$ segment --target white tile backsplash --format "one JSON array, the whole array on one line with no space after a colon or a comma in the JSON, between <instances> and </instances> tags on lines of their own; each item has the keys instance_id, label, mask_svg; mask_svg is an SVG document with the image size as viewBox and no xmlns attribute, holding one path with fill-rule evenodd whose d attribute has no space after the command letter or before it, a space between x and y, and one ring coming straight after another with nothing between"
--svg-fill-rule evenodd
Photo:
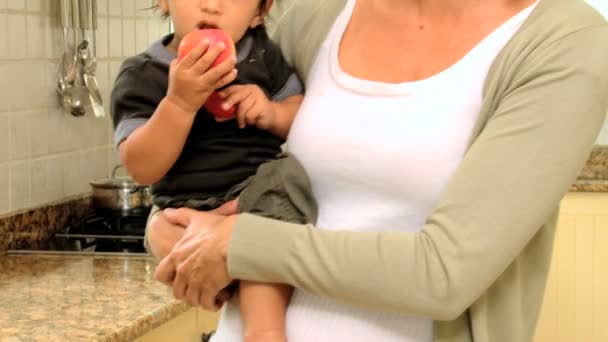
<instances>
[{"instance_id":1,"label":"white tile backsplash","mask_svg":"<svg viewBox=\"0 0 608 342\"><path fill-rule=\"evenodd\" d=\"M0 162L6 161L10 159L9 149L10 133L9 119L8 115L4 114L0 114ZM0 186L0 193L2 190Z\"/></svg>"},{"instance_id":2,"label":"white tile backsplash","mask_svg":"<svg viewBox=\"0 0 608 342\"><path fill-rule=\"evenodd\" d=\"M133 17L135 14L135 1L133 0L122 0L122 16L125 17Z\"/></svg>"},{"instance_id":3,"label":"white tile backsplash","mask_svg":"<svg viewBox=\"0 0 608 342\"><path fill-rule=\"evenodd\" d=\"M140 53L145 51L148 46L148 41L147 37L148 33L147 27L147 23L146 19L137 19L135 22L135 40L136 46L135 44L136 53Z\"/></svg>"},{"instance_id":4,"label":"white tile backsplash","mask_svg":"<svg viewBox=\"0 0 608 342\"><path fill-rule=\"evenodd\" d=\"M49 182L47 178L48 176L48 163L47 159L37 159L30 161L29 175L30 179L30 200L33 205L45 203L45 202L49 201L49 195L48 186Z\"/></svg>"},{"instance_id":5,"label":"white tile backsplash","mask_svg":"<svg viewBox=\"0 0 608 342\"><path fill-rule=\"evenodd\" d=\"M127 56L133 56L136 52L136 46L135 41L136 37L135 26L135 19L130 18L128 19L123 19L123 54Z\"/></svg>"},{"instance_id":6,"label":"white tile backsplash","mask_svg":"<svg viewBox=\"0 0 608 342\"><path fill-rule=\"evenodd\" d=\"M11 159L16 160L25 159L29 157L30 147L30 139L29 137L30 133L29 124L30 112L16 112L9 116L10 141L9 144Z\"/></svg>"},{"instance_id":7,"label":"white tile backsplash","mask_svg":"<svg viewBox=\"0 0 608 342\"><path fill-rule=\"evenodd\" d=\"M26 58L26 47L27 39L23 39L26 37L26 17L21 14L10 14L7 16L8 32L7 38L8 42L8 57L12 59L21 59Z\"/></svg>"},{"instance_id":8,"label":"white tile backsplash","mask_svg":"<svg viewBox=\"0 0 608 342\"><path fill-rule=\"evenodd\" d=\"M97 7L98 15L107 15L108 13L108 0L97 0Z\"/></svg>"},{"instance_id":9,"label":"white tile backsplash","mask_svg":"<svg viewBox=\"0 0 608 342\"><path fill-rule=\"evenodd\" d=\"M38 157L48 155L49 152L48 137L51 133L49 130L49 124L48 113L44 110L40 112L33 113L29 115L29 127L30 151L29 155L33 157Z\"/></svg>"},{"instance_id":10,"label":"white tile backsplash","mask_svg":"<svg viewBox=\"0 0 608 342\"><path fill-rule=\"evenodd\" d=\"M4 213L9 211L10 207L10 171L8 163L0 163L0 214Z\"/></svg>"},{"instance_id":11,"label":"white tile backsplash","mask_svg":"<svg viewBox=\"0 0 608 342\"><path fill-rule=\"evenodd\" d=\"M63 33L54 15L49 15L51 10L57 9L55 0L0 0L0 99L0 191L0 213L10 212L84 193L90 192L89 180L108 177L113 166L118 165L118 157L113 142L113 132L109 104L110 90L123 59L145 50L150 41L158 40L164 27L168 32L168 21L162 23L158 13L147 9L154 2L149 0L98 0L97 60L98 66L97 73L98 83L107 112L105 118L98 119L90 115L76 118L61 109L57 92L57 72L63 51Z\"/></svg>"},{"instance_id":12,"label":"white tile backsplash","mask_svg":"<svg viewBox=\"0 0 608 342\"><path fill-rule=\"evenodd\" d=\"M63 192L64 196L73 196L82 193L82 185L83 179L81 169L80 153L72 153L63 156L62 164L63 170L62 176L63 188Z\"/></svg>"},{"instance_id":13,"label":"white tile backsplash","mask_svg":"<svg viewBox=\"0 0 608 342\"><path fill-rule=\"evenodd\" d=\"M109 57L120 57L124 55L122 50L123 46L122 41L122 19L118 18L110 18L109 21Z\"/></svg>"},{"instance_id":14,"label":"white tile backsplash","mask_svg":"<svg viewBox=\"0 0 608 342\"><path fill-rule=\"evenodd\" d=\"M10 196L11 210L22 208L31 205L30 188L30 184L29 161L21 161L10 164Z\"/></svg>"},{"instance_id":15,"label":"white tile backsplash","mask_svg":"<svg viewBox=\"0 0 608 342\"><path fill-rule=\"evenodd\" d=\"M47 166L47 175L48 185L47 192L48 190L49 201L54 201L60 199L64 196L63 187L63 160L62 156L57 156L57 155L48 159Z\"/></svg>"},{"instance_id":16,"label":"white tile backsplash","mask_svg":"<svg viewBox=\"0 0 608 342\"><path fill-rule=\"evenodd\" d=\"M27 0L26 5L27 10L31 12L40 12L42 9L42 1L44 0ZM45 0L47 1L49 0Z\"/></svg>"},{"instance_id":17,"label":"white tile backsplash","mask_svg":"<svg viewBox=\"0 0 608 342\"><path fill-rule=\"evenodd\" d=\"M6 34L0 34L0 58L6 58L8 55L8 35ZM0 32L7 32L8 30L7 18L7 14L5 13L0 13Z\"/></svg>"},{"instance_id":18,"label":"white tile backsplash","mask_svg":"<svg viewBox=\"0 0 608 342\"><path fill-rule=\"evenodd\" d=\"M25 0L7 0L7 8L10 10L21 10L25 9Z\"/></svg>"},{"instance_id":19,"label":"white tile backsplash","mask_svg":"<svg viewBox=\"0 0 608 342\"><path fill-rule=\"evenodd\" d=\"M107 17L103 17L98 19L98 28L96 32L97 56L99 58L105 58L109 56L109 52L108 51L109 47L108 36L108 21Z\"/></svg>"},{"instance_id":20,"label":"white tile backsplash","mask_svg":"<svg viewBox=\"0 0 608 342\"><path fill-rule=\"evenodd\" d=\"M122 1L120 0L108 0L108 4L109 6L108 11L109 15L114 16L121 16L122 14Z\"/></svg>"},{"instance_id":21,"label":"white tile backsplash","mask_svg":"<svg viewBox=\"0 0 608 342\"><path fill-rule=\"evenodd\" d=\"M27 37L26 41L27 45L27 57L36 59L43 58L46 52L45 49L46 48L45 41L45 34L43 24L42 17L38 15L28 15L26 18L27 33Z\"/></svg>"}]
</instances>

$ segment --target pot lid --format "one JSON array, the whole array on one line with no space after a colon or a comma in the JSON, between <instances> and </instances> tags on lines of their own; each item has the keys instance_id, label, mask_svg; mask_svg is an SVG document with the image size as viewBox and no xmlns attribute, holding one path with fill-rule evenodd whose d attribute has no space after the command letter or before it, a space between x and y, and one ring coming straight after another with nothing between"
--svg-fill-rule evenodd
<instances>
[{"instance_id":1,"label":"pot lid","mask_svg":"<svg viewBox=\"0 0 608 342\"><path fill-rule=\"evenodd\" d=\"M138 185L129 177L117 177L113 178L110 178L91 181L90 184L91 186L101 188L127 188L132 187Z\"/></svg>"}]
</instances>

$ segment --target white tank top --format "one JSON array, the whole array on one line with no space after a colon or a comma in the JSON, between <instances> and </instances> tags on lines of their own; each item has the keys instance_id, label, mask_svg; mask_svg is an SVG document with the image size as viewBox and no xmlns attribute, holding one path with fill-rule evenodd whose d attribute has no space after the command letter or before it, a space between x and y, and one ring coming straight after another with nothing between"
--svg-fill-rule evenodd
<instances>
[{"instance_id":1,"label":"white tank top","mask_svg":"<svg viewBox=\"0 0 608 342\"><path fill-rule=\"evenodd\" d=\"M338 60L338 47L357 0L349 0L321 47L308 79L305 98L293 124L287 143L287 149L299 159L310 178L314 195L319 205L318 229L332 229L365 230L390 229L414 232L420 229L437 202L447 182L461 161L481 105L483 84L493 60L531 12L535 4L511 18L489 35L458 62L441 72L424 80L395 84L376 82L354 78L341 70ZM431 319L368 310L302 290L295 289L287 313L288 342L430 342L433 338ZM231 342L242 341L237 298L225 306L214 342ZM377 279L378 287L369 291L382 291L382 279Z\"/></svg>"}]
</instances>

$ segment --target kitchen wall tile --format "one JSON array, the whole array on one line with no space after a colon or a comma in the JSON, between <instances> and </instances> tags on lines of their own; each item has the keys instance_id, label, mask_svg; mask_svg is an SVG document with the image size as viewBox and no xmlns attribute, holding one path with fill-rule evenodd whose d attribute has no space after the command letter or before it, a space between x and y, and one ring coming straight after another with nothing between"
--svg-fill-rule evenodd
<instances>
[{"instance_id":1,"label":"kitchen wall tile","mask_svg":"<svg viewBox=\"0 0 608 342\"><path fill-rule=\"evenodd\" d=\"M7 0L7 8L10 10L21 10L25 9L25 1L23 0Z\"/></svg>"},{"instance_id":2,"label":"kitchen wall tile","mask_svg":"<svg viewBox=\"0 0 608 342\"><path fill-rule=\"evenodd\" d=\"M48 138L51 133L49 130L49 116L47 110L43 110L40 112L32 113L29 117L29 121L30 131L29 135L30 139L30 151L29 155L33 157L37 157L49 154Z\"/></svg>"},{"instance_id":3,"label":"kitchen wall tile","mask_svg":"<svg viewBox=\"0 0 608 342\"><path fill-rule=\"evenodd\" d=\"M133 0L122 0L122 16L125 17L131 17L135 16L135 1Z\"/></svg>"},{"instance_id":4,"label":"kitchen wall tile","mask_svg":"<svg viewBox=\"0 0 608 342\"><path fill-rule=\"evenodd\" d=\"M7 114L0 114L0 162L8 161L10 157L9 150L10 133L9 118Z\"/></svg>"},{"instance_id":5,"label":"kitchen wall tile","mask_svg":"<svg viewBox=\"0 0 608 342\"><path fill-rule=\"evenodd\" d=\"M7 6L6 1L8 0L0 0L0 11L5 10Z\"/></svg>"},{"instance_id":6,"label":"kitchen wall tile","mask_svg":"<svg viewBox=\"0 0 608 342\"><path fill-rule=\"evenodd\" d=\"M18 209L23 208L31 204L30 195L30 184L29 161L21 161L10 164L10 197L11 209Z\"/></svg>"},{"instance_id":7,"label":"kitchen wall tile","mask_svg":"<svg viewBox=\"0 0 608 342\"><path fill-rule=\"evenodd\" d=\"M80 159L81 166L80 166L82 178L83 178L83 182L87 188L80 191L85 193L88 189L89 182L97 178L97 172L96 168L98 164L96 160L97 155L96 150L89 150L81 152Z\"/></svg>"},{"instance_id":8,"label":"kitchen wall tile","mask_svg":"<svg viewBox=\"0 0 608 342\"><path fill-rule=\"evenodd\" d=\"M30 189L31 205L35 205L44 203L49 201L48 170L48 163L47 159L37 159L30 161L29 175L30 179Z\"/></svg>"},{"instance_id":9,"label":"kitchen wall tile","mask_svg":"<svg viewBox=\"0 0 608 342\"><path fill-rule=\"evenodd\" d=\"M109 57L123 57L122 44L122 19L110 18L109 21Z\"/></svg>"},{"instance_id":10,"label":"kitchen wall tile","mask_svg":"<svg viewBox=\"0 0 608 342\"><path fill-rule=\"evenodd\" d=\"M45 55L45 50L46 46L45 41L45 34L41 15L27 15L26 19L27 33L27 38L26 42L27 46L27 58L43 58Z\"/></svg>"},{"instance_id":11,"label":"kitchen wall tile","mask_svg":"<svg viewBox=\"0 0 608 342\"><path fill-rule=\"evenodd\" d=\"M135 47L136 53L140 53L146 50L148 46L147 31L147 19L137 19L135 22L135 39L136 45Z\"/></svg>"},{"instance_id":12,"label":"kitchen wall tile","mask_svg":"<svg viewBox=\"0 0 608 342\"><path fill-rule=\"evenodd\" d=\"M26 5L27 10L31 12L40 12L42 9L42 0L27 0Z\"/></svg>"},{"instance_id":13,"label":"kitchen wall tile","mask_svg":"<svg viewBox=\"0 0 608 342\"><path fill-rule=\"evenodd\" d=\"M97 63L96 76L97 82L102 96L102 100L105 105L109 100L109 89L110 85L109 78L109 67L108 62L102 60ZM109 112L106 111L106 115L109 116Z\"/></svg>"},{"instance_id":14,"label":"kitchen wall tile","mask_svg":"<svg viewBox=\"0 0 608 342\"><path fill-rule=\"evenodd\" d=\"M62 117L64 114L62 110L57 108L53 108L49 113L47 120L48 120L48 130L49 132L47 138L48 148L49 154L56 154L62 152L64 148L62 136L64 123Z\"/></svg>"},{"instance_id":15,"label":"kitchen wall tile","mask_svg":"<svg viewBox=\"0 0 608 342\"><path fill-rule=\"evenodd\" d=\"M8 57L12 59L21 59L26 58L26 39L23 38L26 37L26 17L21 14L10 14L7 16L8 30L7 38L8 42Z\"/></svg>"},{"instance_id":16,"label":"kitchen wall tile","mask_svg":"<svg viewBox=\"0 0 608 342\"><path fill-rule=\"evenodd\" d=\"M107 15L108 13L108 0L97 0L97 5L98 15Z\"/></svg>"},{"instance_id":17,"label":"kitchen wall tile","mask_svg":"<svg viewBox=\"0 0 608 342\"><path fill-rule=\"evenodd\" d=\"M54 156L49 158L47 164L47 180L49 201L54 201L59 199L64 196L63 191L63 158L60 156Z\"/></svg>"},{"instance_id":18,"label":"kitchen wall tile","mask_svg":"<svg viewBox=\"0 0 608 342\"><path fill-rule=\"evenodd\" d=\"M65 196L72 196L80 194L82 189L82 185L83 179L81 169L80 153L71 153L63 156L62 162L63 170L62 183L63 181L63 192Z\"/></svg>"},{"instance_id":19,"label":"kitchen wall tile","mask_svg":"<svg viewBox=\"0 0 608 342\"><path fill-rule=\"evenodd\" d=\"M102 146L107 144L108 136L107 138L108 133L106 128L107 126L107 121L110 120L109 114L102 118L97 118L91 115L90 117L91 123L91 130L92 134L91 139L92 144L89 146L93 147Z\"/></svg>"},{"instance_id":20,"label":"kitchen wall tile","mask_svg":"<svg viewBox=\"0 0 608 342\"><path fill-rule=\"evenodd\" d=\"M59 60L52 60L54 61L49 61L43 64L44 82L45 85L42 91L41 97L43 98L41 100L46 108L59 109L60 105L58 91L58 64Z\"/></svg>"},{"instance_id":21,"label":"kitchen wall tile","mask_svg":"<svg viewBox=\"0 0 608 342\"><path fill-rule=\"evenodd\" d=\"M45 53L45 57L48 58L57 59L57 63L59 58L63 55L64 49L64 44L63 31L56 23L52 16L42 16L42 24L44 28Z\"/></svg>"},{"instance_id":22,"label":"kitchen wall tile","mask_svg":"<svg viewBox=\"0 0 608 342\"><path fill-rule=\"evenodd\" d=\"M158 27L159 25L157 21L155 20L149 20L147 21L148 27L147 31L148 45L150 45L161 38Z\"/></svg>"},{"instance_id":23,"label":"kitchen wall tile","mask_svg":"<svg viewBox=\"0 0 608 342\"><path fill-rule=\"evenodd\" d=\"M103 17L98 19L98 27L96 31L96 41L97 47L96 45L97 58L104 58L109 56L108 49L108 21L107 17Z\"/></svg>"},{"instance_id":24,"label":"kitchen wall tile","mask_svg":"<svg viewBox=\"0 0 608 342\"><path fill-rule=\"evenodd\" d=\"M10 142L9 145L11 160L25 159L29 156L30 146L30 138L29 119L30 113L26 112L19 112L9 115Z\"/></svg>"},{"instance_id":25,"label":"kitchen wall tile","mask_svg":"<svg viewBox=\"0 0 608 342\"><path fill-rule=\"evenodd\" d=\"M24 64L17 62L7 62L2 74L6 80L14 80L11 82L0 82L2 88L0 88L4 93L6 102L6 110L14 111L23 109L25 107L26 99L25 85L24 70Z\"/></svg>"},{"instance_id":26,"label":"kitchen wall tile","mask_svg":"<svg viewBox=\"0 0 608 342\"><path fill-rule=\"evenodd\" d=\"M8 55L8 33L7 14L5 13L0 13L0 58L6 58Z\"/></svg>"},{"instance_id":27,"label":"kitchen wall tile","mask_svg":"<svg viewBox=\"0 0 608 342\"><path fill-rule=\"evenodd\" d=\"M136 0L135 3L135 15L138 17L149 17L152 12L153 14L154 10L150 9L153 4L153 2L148 0Z\"/></svg>"},{"instance_id":28,"label":"kitchen wall tile","mask_svg":"<svg viewBox=\"0 0 608 342\"><path fill-rule=\"evenodd\" d=\"M12 98L10 97L11 91L15 85L10 82L2 81L4 82L0 82L0 113L8 111L11 105ZM0 63L0 75L5 75L5 77L12 76L9 72L10 70L11 64L5 63Z\"/></svg>"},{"instance_id":29,"label":"kitchen wall tile","mask_svg":"<svg viewBox=\"0 0 608 342\"><path fill-rule=\"evenodd\" d=\"M0 163L0 189L3 189L0 192L0 214L9 211L10 207L10 171L8 163Z\"/></svg>"},{"instance_id":30,"label":"kitchen wall tile","mask_svg":"<svg viewBox=\"0 0 608 342\"><path fill-rule=\"evenodd\" d=\"M120 0L109 0L108 3L109 6L108 11L109 15L114 16L121 16L122 14L122 1Z\"/></svg>"},{"instance_id":31,"label":"kitchen wall tile","mask_svg":"<svg viewBox=\"0 0 608 342\"><path fill-rule=\"evenodd\" d=\"M135 43L136 36L135 27L135 20L131 18L127 19L123 19L123 23L122 27L123 31L123 54L126 56L134 56L136 48Z\"/></svg>"},{"instance_id":32,"label":"kitchen wall tile","mask_svg":"<svg viewBox=\"0 0 608 342\"><path fill-rule=\"evenodd\" d=\"M48 103L48 96L40 96L45 94L48 89L45 87L47 86L45 74L46 69L44 64L39 62L27 62L23 64L23 69L24 73L22 74L25 91L23 95L24 101L21 108L32 109L45 107Z\"/></svg>"}]
</instances>

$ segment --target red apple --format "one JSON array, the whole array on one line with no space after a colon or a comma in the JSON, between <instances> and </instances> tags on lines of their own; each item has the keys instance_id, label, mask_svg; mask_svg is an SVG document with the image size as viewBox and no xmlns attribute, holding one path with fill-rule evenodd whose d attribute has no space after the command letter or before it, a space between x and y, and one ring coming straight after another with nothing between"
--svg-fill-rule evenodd
<instances>
[{"instance_id":1,"label":"red apple","mask_svg":"<svg viewBox=\"0 0 608 342\"><path fill-rule=\"evenodd\" d=\"M208 98L204 106L208 111L216 117L224 119L231 118L235 116L236 109L234 105L229 108L228 110L224 110L222 107L223 100L217 92L212 92Z\"/></svg>"},{"instance_id":2,"label":"red apple","mask_svg":"<svg viewBox=\"0 0 608 342\"><path fill-rule=\"evenodd\" d=\"M192 31L182 38L178 48L178 59L180 60L189 53L192 48L199 44L202 40L207 39L209 40L209 48L222 41L226 47L211 65L210 68L213 68L237 52L234 43L229 35L225 31L218 29L202 29L200 30ZM235 106L231 106L228 110L224 110L221 105L223 101L221 97L214 91L209 97L204 106L210 113L219 118L230 118L234 116L236 110Z\"/></svg>"},{"instance_id":3,"label":"red apple","mask_svg":"<svg viewBox=\"0 0 608 342\"><path fill-rule=\"evenodd\" d=\"M224 31L220 29L203 29L190 32L183 37L178 48L178 59L181 60L193 48L205 39L209 39L209 48L220 42L223 42L226 48L222 51L215 61L212 63L211 68L216 66L232 55L236 53L236 49L234 43L229 35Z\"/></svg>"}]
</instances>

